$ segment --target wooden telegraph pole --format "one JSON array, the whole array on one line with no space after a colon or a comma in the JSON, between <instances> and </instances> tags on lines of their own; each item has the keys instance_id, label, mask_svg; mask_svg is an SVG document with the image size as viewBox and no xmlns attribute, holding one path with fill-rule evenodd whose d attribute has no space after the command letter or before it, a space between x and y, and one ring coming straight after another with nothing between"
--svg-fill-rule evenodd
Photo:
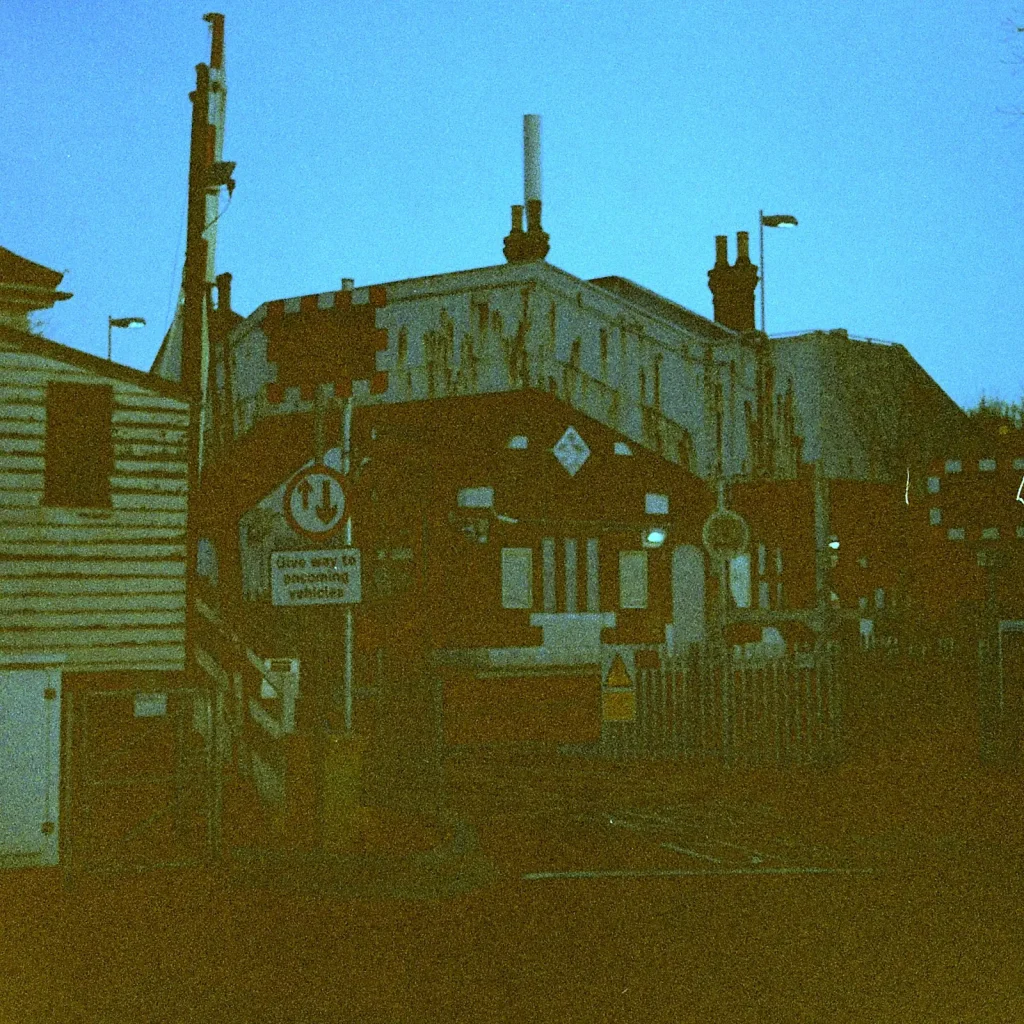
<instances>
[{"instance_id":1,"label":"wooden telegraph pole","mask_svg":"<svg viewBox=\"0 0 1024 1024\"><path fill-rule=\"evenodd\" d=\"M183 282L184 300L182 333L181 381L187 395L190 407L187 454L187 496L185 591L186 601L186 671L195 672L196 616L195 604L198 578L198 539L199 485L201 476L202 436L203 369L206 338L204 328L206 297L207 244L204 236L206 208L207 144L209 133L209 67L202 63L196 66L196 90L191 93L192 119L188 189L186 248Z\"/></svg>"},{"instance_id":2,"label":"wooden telegraph pole","mask_svg":"<svg viewBox=\"0 0 1024 1024\"><path fill-rule=\"evenodd\" d=\"M185 532L185 669L187 685L205 692L209 700L211 735L210 835L215 855L219 848L220 776L216 714L217 700L212 681L200 670L196 657L197 638L198 558L204 431L209 404L208 385L209 363L208 282L211 277L211 250L207 240L209 202L224 185L232 192L234 163L219 161L217 128L210 123L211 101L211 67L203 63L196 65L196 88L190 95L192 111L188 187L186 248L183 281L183 301L181 358L181 382L190 405L187 435L187 506ZM212 61L221 75L223 54L223 15L207 15L213 29ZM218 107L223 118L223 96Z\"/></svg>"}]
</instances>

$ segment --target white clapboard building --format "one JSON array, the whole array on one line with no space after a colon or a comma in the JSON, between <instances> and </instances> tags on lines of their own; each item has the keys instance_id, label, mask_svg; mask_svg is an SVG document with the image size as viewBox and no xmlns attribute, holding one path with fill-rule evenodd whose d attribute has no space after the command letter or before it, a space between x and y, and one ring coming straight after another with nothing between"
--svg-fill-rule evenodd
<instances>
[{"instance_id":1,"label":"white clapboard building","mask_svg":"<svg viewBox=\"0 0 1024 1024\"><path fill-rule=\"evenodd\" d=\"M119 716L141 723L166 716L168 690L181 685L184 666L184 539L187 502L185 452L188 406L178 386L39 337L8 316L0 326L0 786L0 864L56 864L64 803L79 799L64 771L81 737L97 757L104 743L125 746L109 733L131 729ZM84 716L90 694L123 694L97 722ZM47 305L41 284L39 293L21 298L38 308ZM10 276L26 277L26 267L8 259ZM80 692L82 717L70 715Z\"/></svg>"}]
</instances>

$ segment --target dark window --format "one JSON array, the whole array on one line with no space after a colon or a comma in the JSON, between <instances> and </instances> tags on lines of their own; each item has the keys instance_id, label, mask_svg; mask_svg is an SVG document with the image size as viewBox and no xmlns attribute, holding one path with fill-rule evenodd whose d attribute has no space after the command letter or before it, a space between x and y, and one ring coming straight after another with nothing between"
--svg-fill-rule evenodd
<instances>
[{"instance_id":1,"label":"dark window","mask_svg":"<svg viewBox=\"0 0 1024 1024\"><path fill-rule=\"evenodd\" d=\"M47 416L45 440L45 462L44 505L76 507L110 507L110 478L113 468L112 425L112 394L110 386L61 383L49 383L47 390Z\"/></svg>"}]
</instances>

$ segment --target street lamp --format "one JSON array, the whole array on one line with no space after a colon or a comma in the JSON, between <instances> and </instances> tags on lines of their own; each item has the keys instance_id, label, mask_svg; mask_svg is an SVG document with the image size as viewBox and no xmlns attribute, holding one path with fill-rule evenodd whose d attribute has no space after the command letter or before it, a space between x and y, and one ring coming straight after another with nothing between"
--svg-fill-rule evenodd
<instances>
[{"instance_id":1,"label":"street lamp","mask_svg":"<svg viewBox=\"0 0 1024 1024\"><path fill-rule=\"evenodd\" d=\"M765 289L764 281L765 277L764 264L764 227L773 227L797 226L798 222L796 218L790 215L765 215L762 209L759 213L760 239L760 280L761 302L761 332L765 333Z\"/></svg>"},{"instance_id":2,"label":"street lamp","mask_svg":"<svg viewBox=\"0 0 1024 1024\"><path fill-rule=\"evenodd\" d=\"M112 354L112 330L114 327L121 328L134 328L146 325L146 319L138 317L112 318L108 316L108 340L107 359L111 362Z\"/></svg>"}]
</instances>

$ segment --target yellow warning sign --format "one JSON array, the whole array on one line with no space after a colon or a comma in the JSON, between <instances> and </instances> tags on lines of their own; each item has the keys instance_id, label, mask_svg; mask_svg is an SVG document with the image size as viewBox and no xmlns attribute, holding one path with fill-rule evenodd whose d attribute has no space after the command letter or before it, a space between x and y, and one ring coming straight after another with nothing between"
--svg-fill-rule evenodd
<instances>
[{"instance_id":1,"label":"yellow warning sign","mask_svg":"<svg viewBox=\"0 0 1024 1024\"><path fill-rule=\"evenodd\" d=\"M611 691L605 691L603 695L603 721L633 721L635 717L635 692L631 689L620 689Z\"/></svg>"},{"instance_id":2,"label":"yellow warning sign","mask_svg":"<svg viewBox=\"0 0 1024 1024\"><path fill-rule=\"evenodd\" d=\"M629 675L623 660L620 654L616 654L613 660L606 679L605 686L611 688L632 688L633 682Z\"/></svg>"}]
</instances>

